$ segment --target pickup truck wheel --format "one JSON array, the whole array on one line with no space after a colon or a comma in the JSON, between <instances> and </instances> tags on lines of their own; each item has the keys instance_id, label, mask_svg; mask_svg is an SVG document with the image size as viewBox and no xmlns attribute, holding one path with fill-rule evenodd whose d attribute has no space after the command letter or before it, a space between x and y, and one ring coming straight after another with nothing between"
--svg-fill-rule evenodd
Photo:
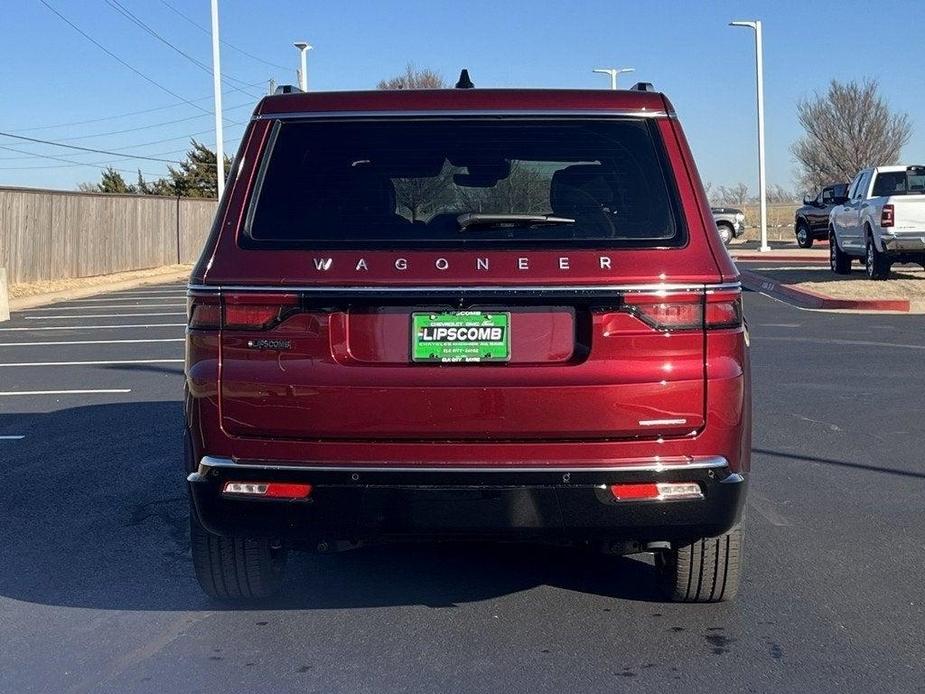
<instances>
[{"instance_id":1,"label":"pickup truck wheel","mask_svg":"<svg viewBox=\"0 0 925 694\"><path fill-rule=\"evenodd\" d=\"M866 245L865 270L868 278L874 280L884 280L888 278L890 271L891 263L888 257L884 254L878 251L872 238L868 236Z\"/></svg>"},{"instance_id":2,"label":"pickup truck wheel","mask_svg":"<svg viewBox=\"0 0 925 694\"><path fill-rule=\"evenodd\" d=\"M285 549L272 547L269 539L230 537L220 537L208 532L201 524L195 514L191 511L190 524L192 555L196 577L203 590L211 597L227 601L241 601L268 598L278 591L285 571L287 553Z\"/></svg>"},{"instance_id":3,"label":"pickup truck wheel","mask_svg":"<svg viewBox=\"0 0 925 694\"><path fill-rule=\"evenodd\" d=\"M833 272L837 274L850 274L851 270L851 257L844 253L840 248L834 233L830 231L829 239L830 261L830 267Z\"/></svg>"},{"instance_id":4,"label":"pickup truck wheel","mask_svg":"<svg viewBox=\"0 0 925 694\"><path fill-rule=\"evenodd\" d=\"M805 224L801 223L796 230L796 237L799 248L812 248L814 240Z\"/></svg>"},{"instance_id":5,"label":"pickup truck wheel","mask_svg":"<svg viewBox=\"0 0 925 694\"><path fill-rule=\"evenodd\" d=\"M663 593L670 600L676 602L705 603L733 600L738 590L742 561L743 531L740 526L736 526L728 532L716 537L701 538L687 543L673 543L671 549L656 553L656 568Z\"/></svg>"},{"instance_id":6,"label":"pickup truck wheel","mask_svg":"<svg viewBox=\"0 0 925 694\"><path fill-rule=\"evenodd\" d=\"M717 225L717 228L721 239L724 245L728 245L730 243L734 236L732 227L727 224L722 223Z\"/></svg>"}]
</instances>

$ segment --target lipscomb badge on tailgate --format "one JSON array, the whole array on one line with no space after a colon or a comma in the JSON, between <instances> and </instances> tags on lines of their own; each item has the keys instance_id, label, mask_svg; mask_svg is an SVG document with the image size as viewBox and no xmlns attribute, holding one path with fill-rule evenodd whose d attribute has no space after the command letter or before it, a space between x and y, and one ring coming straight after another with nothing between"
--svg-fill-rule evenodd
<instances>
[{"instance_id":1,"label":"lipscomb badge on tailgate","mask_svg":"<svg viewBox=\"0 0 925 694\"><path fill-rule=\"evenodd\" d=\"M248 348L263 350L287 350L291 348L291 340L267 339L256 339L247 341Z\"/></svg>"}]
</instances>

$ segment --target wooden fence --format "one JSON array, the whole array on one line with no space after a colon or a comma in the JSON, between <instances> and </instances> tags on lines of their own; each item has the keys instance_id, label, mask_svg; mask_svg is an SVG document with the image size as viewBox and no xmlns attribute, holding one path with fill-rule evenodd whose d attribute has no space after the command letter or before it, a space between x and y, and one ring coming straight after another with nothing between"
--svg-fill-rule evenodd
<instances>
[{"instance_id":1,"label":"wooden fence","mask_svg":"<svg viewBox=\"0 0 925 694\"><path fill-rule=\"evenodd\" d=\"M153 196L106 194L0 187L0 267L6 267L10 284L90 276L195 262L208 234L218 203L211 199L187 199Z\"/></svg>"}]
</instances>

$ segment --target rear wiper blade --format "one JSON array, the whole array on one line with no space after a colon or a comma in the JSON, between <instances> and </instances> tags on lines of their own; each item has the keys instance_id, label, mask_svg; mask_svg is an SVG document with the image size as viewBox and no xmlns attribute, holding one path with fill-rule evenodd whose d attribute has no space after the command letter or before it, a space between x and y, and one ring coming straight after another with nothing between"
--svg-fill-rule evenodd
<instances>
[{"instance_id":1,"label":"rear wiper blade","mask_svg":"<svg viewBox=\"0 0 925 694\"><path fill-rule=\"evenodd\" d=\"M460 232L471 227L495 228L500 227L529 227L541 225L574 224L576 219L551 215L505 214L477 213L465 213L456 217Z\"/></svg>"}]
</instances>

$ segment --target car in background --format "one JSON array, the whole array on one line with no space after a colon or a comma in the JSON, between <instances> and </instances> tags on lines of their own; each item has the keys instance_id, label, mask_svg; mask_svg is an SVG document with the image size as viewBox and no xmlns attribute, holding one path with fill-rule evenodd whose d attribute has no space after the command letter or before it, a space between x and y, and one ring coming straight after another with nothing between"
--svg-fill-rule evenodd
<instances>
[{"instance_id":1,"label":"car in background","mask_svg":"<svg viewBox=\"0 0 925 694\"><path fill-rule=\"evenodd\" d=\"M208 595L229 601L266 597L279 588L288 550L330 552L388 540L489 539L564 542L613 554L654 553L655 575L667 600L696 603L729 600L739 584L745 498L751 450L749 357L739 273L709 221L692 155L668 98L642 86L629 90L511 90L451 89L286 93L263 98L249 123L209 238L190 280L186 362L186 471L191 502L192 559L199 582Z\"/></svg>"},{"instance_id":2,"label":"car in background","mask_svg":"<svg viewBox=\"0 0 925 694\"><path fill-rule=\"evenodd\" d=\"M798 245L802 248L811 248L815 240L824 240L828 238L829 215L832 209L837 205L843 204L847 199L848 183L838 183L826 186L813 198L805 196L803 200L803 206L796 210L795 215L794 231Z\"/></svg>"},{"instance_id":3,"label":"car in background","mask_svg":"<svg viewBox=\"0 0 925 694\"><path fill-rule=\"evenodd\" d=\"M878 280L887 279L892 263L913 263L925 266L925 165L900 165L868 168L858 173L847 192L847 201L833 208L829 218L830 264L834 273L849 274L853 259L863 260L867 278Z\"/></svg>"},{"instance_id":4,"label":"car in background","mask_svg":"<svg viewBox=\"0 0 925 694\"><path fill-rule=\"evenodd\" d=\"M734 239L744 234L745 230L745 215L743 211L737 208L725 207L710 207L721 239L726 246Z\"/></svg>"}]
</instances>

